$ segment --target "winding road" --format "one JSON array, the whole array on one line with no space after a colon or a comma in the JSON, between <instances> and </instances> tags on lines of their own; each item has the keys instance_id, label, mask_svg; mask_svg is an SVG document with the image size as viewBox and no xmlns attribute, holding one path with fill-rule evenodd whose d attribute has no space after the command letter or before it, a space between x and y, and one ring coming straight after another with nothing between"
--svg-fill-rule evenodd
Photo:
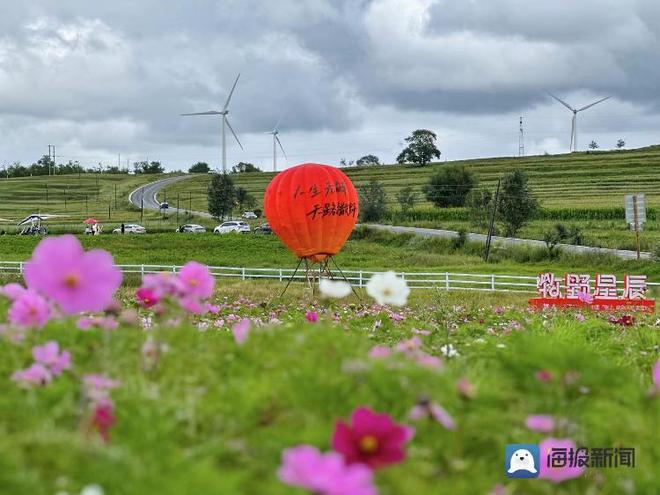
<instances>
[{"instance_id":1,"label":"winding road","mask_svg":"<svg viewBox=\"0 0 660 495\"><path fill-rule=\"evenodd\" d=\"M157 193L163 188L177 182L191 178L197 175L183 175L163 179L147 184L131 192L128 200L139 209L144 199L144 208L158 210L160 205L156 198ZM364 226L375 229L396 233L408 233L428 237L454 238L459 236L457 231L376 224L369 224ZM623 259L636 259L636 251L564 244L558 244L558 247L565 251L581 254L607 254L616 256ZM524 245L545 248L545 241L531 239L509 238L493 236L492 242L505 246L519 246ZM486 234L467 233L468 241L486 243ZM191 214L207 218L212 218L208 212L196 211L190 211ZM646 252L641 252L641 259L651 259L653 254ZM176 211L176 208L171 208L167 211ZM181 212L189 210L179 208Z\"/></svg>"}]
</instances>

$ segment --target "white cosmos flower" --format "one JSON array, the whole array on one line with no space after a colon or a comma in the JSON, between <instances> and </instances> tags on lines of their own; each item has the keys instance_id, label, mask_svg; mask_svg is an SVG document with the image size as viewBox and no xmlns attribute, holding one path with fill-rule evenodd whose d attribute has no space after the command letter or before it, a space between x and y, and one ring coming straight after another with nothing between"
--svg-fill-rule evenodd
<instances>
[{"instance_id":1,"label":"white cosmos flower","mask_svg":"<svg viewBox=\"0 0 660 495\"><path fill-rule=\"evenodd\" d=\"M379 305L390 304L396 306L405 306L410 290L406 282L403 278L399 277L392 271L374 274L366 285L367 292Z\"/></svg>"},{"instance_id":2,"label":"white cosmos flower","mask_svg":"<svg viewBox=\"0 0 660 495\"><path fill-rule=\"evenodd\" d=\"M443 355L449 358L460 356L457 350L450 344L448 344L446 345L441 346L440 350Z\"/></svg>"},{"instance_id":3,"label":"white cosmos flower","mask_svg":"<svg viewBox=\"0 0 660 495\"><path fill-rule=\"evenodd\" d=\"M331 280L326 278L322 278L319 282L319 287L320 291L325 297L334 298L343 298L347 296L351 293L351 286L347 283L343 281L339 281Z\"/></svg>"},{"instance_id":4,"label":"white cosmos flower","mask_svg":"<svg viewBox=\"0 0 660 495\"><path fill-rule=\"evenodd\" d=\"M104 495L104 491L101 486L100 486L96 484L92 484L92 485L85 486L80 493L80 495Z\"/></svg>"}]
</instances>

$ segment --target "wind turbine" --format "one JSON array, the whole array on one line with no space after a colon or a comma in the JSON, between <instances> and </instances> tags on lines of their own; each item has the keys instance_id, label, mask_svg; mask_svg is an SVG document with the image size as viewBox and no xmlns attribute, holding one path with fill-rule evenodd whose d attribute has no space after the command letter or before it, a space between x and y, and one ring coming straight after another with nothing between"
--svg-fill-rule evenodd
<instances>
[{"instance_id":1,"label":"wind turbine","mask_svg":"<svg viewBox=\"0 0 660 495\"><path fill-rule=\"evenodd\" d=\"M229 122L227 116L229 112L228 107L232 96L241 74L239 72L225 103L221 111L211 111L195 113L190 113L180 114L183 116L194 116L217 115L222 115L222 167L223 173L227 173L226 140L226 127L229 128L239 146L243 149L243 147L235 132Z\"/></svg>"},{"instance_id":2,"label":"wind turbine","mask_svg":"<svg viewBox=\"0 0 660 495\"><path fill-rule=\"evenodd\" d=\"M573 112L572 123L572 127L570 145L569 152L577 151L577 114L582 111L592 107L610 98L610 96L600 99L588 105L578 109L575 109L567 103L551 93L547 92L552 98L556 100L567 108Z\"/></svg>"},{"instance_id":3,"label":"wind turbine","mask_svg":"<svg viewBox=\"0 0 660 495\"><path fill-rule=\"evenodd\" d=\"M277 172L277 146L278 144L286 160L287 157L280 140L278 136L279 132L278 129L281 119L280 119L272 131L267 132L273 136L273 172Z\"/></svg>"}]
</instances>

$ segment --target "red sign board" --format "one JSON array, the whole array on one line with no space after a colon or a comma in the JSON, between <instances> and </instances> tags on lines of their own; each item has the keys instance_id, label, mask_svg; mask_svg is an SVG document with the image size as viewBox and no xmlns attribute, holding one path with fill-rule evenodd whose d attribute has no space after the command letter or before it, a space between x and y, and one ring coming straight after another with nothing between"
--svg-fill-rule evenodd
<instances>
[{"instance_id":1,"label":"red sign board","mask_svg":"<svg viewBox=\"0 0 660 495\"><path fill-rule=\"evenodd\" d=\"M593 291L591 287L591 275L579 274L566 274L563 281L556 278L553 273L542 273L537 278L537 290L540 296L529 300L530 306L535 308L556 307L590 308L598 310L634 310L650 312L655 312L655 301L646 297L646 275L625 275L622 289L618 287L616 276L607 274L596 274Z\"/></svg>"}]
</instances>

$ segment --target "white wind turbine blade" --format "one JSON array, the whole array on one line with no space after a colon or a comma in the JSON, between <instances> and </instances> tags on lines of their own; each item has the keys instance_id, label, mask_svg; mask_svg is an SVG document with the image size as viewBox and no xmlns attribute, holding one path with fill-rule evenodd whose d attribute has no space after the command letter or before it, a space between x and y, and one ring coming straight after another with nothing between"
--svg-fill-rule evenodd
<instances>
[{"instance_id":1,"label":"white wind turbine blade","mask_svg":"<svg viewBox=\"0 0 660 495\"><path fill-rule=\"evenodd\" d=\"M575 111L570 105L559 98L553 94L548 91L547 90L547 94L570 110L573 111Z\"/></svg>"},{"instance_id":2,"label":"white wind turbine blade","mask_svg":"<svg viewBox=\"0 0 660 495\"><path fill-rule=\"evenodd\" d=\"M188 113L184 113L180 115L183 116L188 116L207 115L221 115L222 113L223 112L215 111L206 111L208 112Z\"/></svg>"},{"instance_id":3,"label":"white wind turbine blade","mask_svg":"<svg viewBox=\"0 0 660 495\"><path fill-rule=\"evenodd\" d=\"M579 112L585 110L598 104L612 97L610 96L608 96L588 105L581 108L577 110Z\"/></svg>"},{"instance_id":4,"label":"white wind turbine blade","mask_svg":"<svg viewBox=\"0 0 660 495\"><path fill-rule=\"evenodd\" d=\"M227 109L236 86L240 77L240 73L239 72L230 92L223 108L224 113Z\"/></svg>"},{"instance_id":5,"label":"white wind turbine blade","mask_svg":"<svg viewBox=\"0 0 660 495\"><path fill-rule=\"evenodd\" d=\"M242 149L244 149L237 135L231 126L227 118L225 116L225 122L227 126L230 130L237 142L241 148Z\"/></svg>"},{"instance_id":6,"label":"white wind turbine blade","mask_svg":"<svg viewBox=\"0 0 660 495\"><path fill-rule=\"evenodd\" d=\"M569 152L573 152L577 145L576 141L575 143L576 137L576 120L577 116L578 115L574 114L572 119L572 123L571 134Z\"/></svg>"},{"instance_id":7,"label":"white wind turbine blade","mask_svg":"<svg viewBox=\"0 0 660 495\"><path fill-rule=\"evenodd\" d=\"M288 158L286 154L279 138L280 137L275 136L275 139L279 146L285 158L288 160Z\"/></svg>"}]
</instances>

